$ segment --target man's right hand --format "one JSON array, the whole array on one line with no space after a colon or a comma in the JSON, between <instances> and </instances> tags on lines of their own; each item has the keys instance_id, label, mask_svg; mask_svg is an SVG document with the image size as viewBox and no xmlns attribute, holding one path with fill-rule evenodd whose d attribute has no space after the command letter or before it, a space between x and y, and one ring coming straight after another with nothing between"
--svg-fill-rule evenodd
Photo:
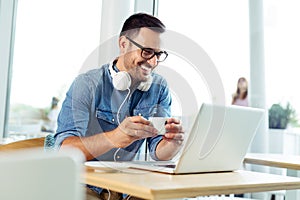
<instances>
[{"instance_id":1,"label":"man's right hand","mask_svg":"<svg viewBox=\"0 0 300 200\"><path fill-rule=\"evenodd\" d=\"M156 136L158 132L157 131L151 124L150 121L149 121L144 118L140 116L132 116L134 117L129 117L125 118L119 126L114 130L110 132L106 132L104 133L107 138L112 144L115 147L119 148L123 148L129 145L135 141L138 140L145 138Z\"/></svg>"}]
</instances>

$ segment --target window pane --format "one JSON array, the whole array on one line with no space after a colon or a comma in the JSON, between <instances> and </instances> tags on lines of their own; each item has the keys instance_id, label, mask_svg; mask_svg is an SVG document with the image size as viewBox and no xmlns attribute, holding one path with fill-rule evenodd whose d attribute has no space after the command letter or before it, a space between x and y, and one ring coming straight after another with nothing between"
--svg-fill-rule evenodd
<instances>
[{"instance_id":1,"label":"window pane","mask_svg":"<svg viewBox=\"0 0 300 200\"><path fill-rule=\"evenodd\" d=\"M299 23L300 15L299 11L300 7L300 1L296 0L279 0L275 1L269 0L264 0L265 34L265 55L266 77L267 103L270 109L272 104L281 103L284 105L289 101L299 114L300 107L299 82L299 75L298 71L300 64L299 56L300 48L300 30Z\"/></svg>"},{"instance_id":2,"label":"window pane","mask_svg":"<svg viewBox=\"0 0 300 200\"><path fill-rule=\"evenodd\" d=\"M10 102L10 107L9 132L14 133L35 134L48 119L47 116L51 105L52 97L56 97L63 101L65 93L71 82L78 73L87 56L99 45L100 31L101 7L101 1L95 0L83 1L85 0L66 0L62 1L56 0L41 1L37 0L23 0L18 2L16 29L14 53L12 83Z\"/></svg>"},{"instance_id":3,"label":"window pane","mask_svg":"<svg viewBox=\"0 0 300 200\"><path fill-rule=\"evenodd\" d=\"M168 29L178 32L189 38L202 47L214 63L221 77L225 91L225 100L227 104L231 104L232 94L235 92L238 78L243 77L249 78L249 27L248 1L232 0L222 1L224 0L188 0L184 1L176 0L160 0L158 8L158 17L164 22ZM211 101L212 97L208 94L206 86L200 77L193 82L191 76L196 75L184 69L182 75L186 77L191 84L199 101ZM174 54L168 57L168 61L172 68L185 68L187 64L180 63Z\"/></svg>"}]
</instances>

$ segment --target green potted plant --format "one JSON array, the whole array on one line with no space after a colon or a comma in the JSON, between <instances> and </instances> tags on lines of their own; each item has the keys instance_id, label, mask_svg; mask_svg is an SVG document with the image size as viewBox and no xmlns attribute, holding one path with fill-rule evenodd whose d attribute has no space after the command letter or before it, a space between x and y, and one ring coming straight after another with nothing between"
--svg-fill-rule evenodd
<instances>
[{"instance_id":1,"label":"green potted plant","mask_svg":"<svg viewBox=\"0 0 300 200\"><path fill-rule=\"evenodd\" d=\"M292 107L288 101L286 107L284 107L279 103L277 104L273 104L269 110L269 128L272 129L286 129L288 124L297 124L296 113L294 109Z\"/></svg>"}]
</instances>

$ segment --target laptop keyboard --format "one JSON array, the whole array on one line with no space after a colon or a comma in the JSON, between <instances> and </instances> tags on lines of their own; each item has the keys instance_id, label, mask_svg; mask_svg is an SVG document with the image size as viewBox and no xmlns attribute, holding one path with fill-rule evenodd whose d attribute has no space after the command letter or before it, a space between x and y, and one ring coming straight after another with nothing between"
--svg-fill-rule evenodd
<instances>
[{"instance_id":1,"label":"laptop keyboard","mask_svg":"<svg viewBox=\"0 0 300 200\"><path fill-rule=\"evenodd\" d=\"M131 163L145 165L151 165L160 167L175 168L176 164L174 162L170 161L130 161Z\"/></svg>"}]
</instances>

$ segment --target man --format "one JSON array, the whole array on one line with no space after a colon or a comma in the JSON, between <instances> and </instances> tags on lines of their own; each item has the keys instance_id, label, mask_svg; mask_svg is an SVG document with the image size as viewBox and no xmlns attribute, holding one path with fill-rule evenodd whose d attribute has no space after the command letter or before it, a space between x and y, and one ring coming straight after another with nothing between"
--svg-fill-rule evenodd
<instances>
[{"instance_id":1,"label":"man","mask_svg":"<svg viewBox=\"0 0 300 200\"><path fill-rule=\"evenodd\" d=\"M160 49L160 34L165 31L165 26L160 20L148 14L139 13L131 16L126 20L121 31L118 42L120 51L120 55L110 64L103 65L101 68L92 70L84 74L79 75L72 84L63 103L58 120L58 128L55 137L55 144L56 148L71 146L78 148L83 152L87 160L93 160L93 159L110 161L115 160L132 160L136 155L145 139L146 139L151 157L155 160L170 160L177 154L181 146L184 136L183 130L179 120L172 118L168 118L165 128L167 133L163 136L157 135L158 131L151 124L147 119L154 116L170 117L171 96L168 89L165 79L159 75L151 72L156 68L159 63L165 60L168 54ZM97 191L103 196L104 191L101 189Z\"/></svg>"}]
</instances>

